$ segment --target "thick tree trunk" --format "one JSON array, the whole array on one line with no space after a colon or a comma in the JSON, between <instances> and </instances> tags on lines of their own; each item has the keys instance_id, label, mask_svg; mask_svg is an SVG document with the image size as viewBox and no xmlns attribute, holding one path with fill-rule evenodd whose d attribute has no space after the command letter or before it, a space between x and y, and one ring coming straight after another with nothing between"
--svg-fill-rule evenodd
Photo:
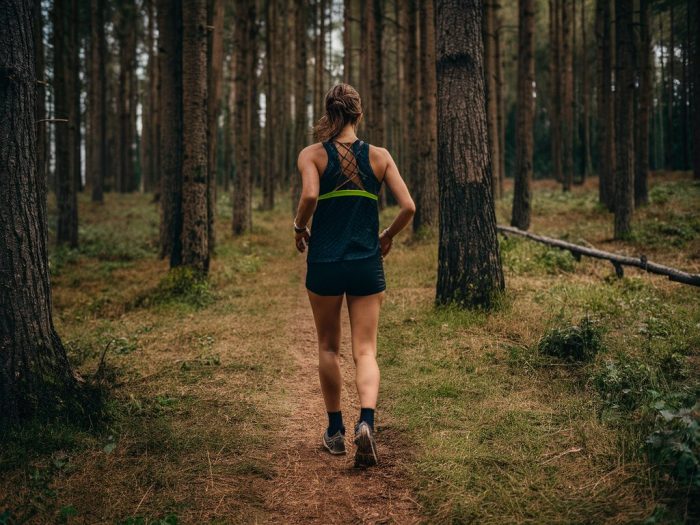
<instances>
[{"instance_id":1,"label":"thick tree trunk","mask_svg":"<svg viewBox=\"0 0 700 525\"><path fill-rule=\"evenodd\" d=\"M64 348L54 328L51 312L51 294L47 251L46 184L44 173L37 169L37 140L35 117L37 89L35 70L35 43L32 37L32 3L16 0L3 0L0 12L0 101L0 290L0 419L5 422L36 416L63 407L77 388ZM64 22L65 5L59 1L55 7L54 22ZM61 57L57 57L56 64L62 66ZM64 53L64 47L59 44L59 52Z\"/></svg>"},{"instance_id":2,"label":"thick tree trunk","mask_svg":"<svg viewBox=\"0 0 700 525\"><path fill-rule=\"evenodd\" d=\"M686 0L685 13L686 24L684 41L682 47L682 70L681 93L681 104L682 108L681 115L681 123L682 169L684 170L689 169L690 163L690 146L689 127L690 123L689 76L689 63L691 28L690 22L692 17L691 0Z\"/></svg>"},{"instance_id":3,"label":"thick tree trunk","mask_svg":"<svg viewBox=\"0 0 700 525\"><path fill-rule=\"evenodd\" d=\"M105 24L104 15L104 0L98 0L91 3L90 14L91 26L90 49L90 76L88 110L89 133L86 138L90 161L87 166L88 170L86 178L91 184L92 202L103 202L103 186L104 176L107 170L107 97L105 63L107 59L107 52L104 28Z\"/></svg>"},{"instance_id":4,"label":"thick tree trunk","mask_svg":"<svg viewBox=\"0 0 700 525\"><path fill-rule=\"evenodd\" d=\"M316 14L316 19L318 26L318 30L316 42L315 65L315 104L314 119L317 120L324 114L325 108L324 98L326 90L325 75L324 76L325 66L325 52L326 30L326 0L318 0Z\"/></svg>"},{"instance_id":5,"label":"thick tree trunk","mask_svg":"<svg viewBox=\"0 0 700 525\"><path fill-rule=\"evenodd\" d=\"M484 94L482 24L482 1L437 0L436 35L437 40L438 172L440 199L440 232L436 300L437 304L456 303L468 306L490 307L504 286L504 282L498 247L493 197L491 189L490 166Z\"/></svg>"},{"instance_id":6,"label":"thick tree trunk","mask_svg":"<svg viewBox=\"0 0 700 525\"><path fill-rule=\"evenodd\" d=\"M636 151L634 194L635 206L648 205L649 139L649 120L652 101L651 97L652 93L651 63L652 55L649 21L650 15L650 9L649 0L640 0L639 48L638 52L639 60L639 88L638 107L635 113L636 121L635 129L637 138Z\"/></svg>"},{"instance_id":7,"label":"thick tree trunk","mask_svg":"<svg viewBox=\"0 0 700 525\"><path fill-rule=\"evenodd\" d=\"M700 180L700 6L695 3L693 19L695 25L694 30L694 50L692 64L693 84L692 88L693 92L692 100L693 120L694 123L692 133L693 149L693 168L695 180Z\"/></svg>"},{"instance_id":8,"label":"thick tree trunk","mask_svg":"<svg viewBox=\"0 0 700 525\"><path fill-rule=\"evenodd\" d=\"M374 144L381 147L385 146L384 107L384 81L382 45L383 35L383 19L384 13L383 0L371 0L368 16L368 28L370 41L369 52L371 59L369 86L370 111L368 113L368 122L370 141Z\"/></svg>"},{"instance_id":9,"label":"thick tree trunk","mask_svg":"<svg viewBox=\"0 0 700 525\"><path fill-rule=\"evenodd\" d=\"M278 110L277 93L274 81L275 69L277 65L276 33L277 17L275 0L268 0L265 7L265 73L266 77L265 86L266 103L265 136L265 146L266 150L265 161L265 171L262 177L263 198L260 209L269 210L274 209L274 194L277 165L276 148L283 145L277 143L278 136L277 132L279 125L277 121L279 116Z\"/></svg>"},{"instance_id":10,"label":"thick tree trunk","mask_svg":"<svg viewBox=\"0 0 700 525\"><path fill-rule=\"evenodd\" d=\"M614 191L613 187L616 157L615 152L614 103L612 87L613 47L611 32L611 26L612 22L610 0L597 0L596 9L596 39L598 43L598 106L597 110L598 130L598 150L601 158L598 165L599 185L599 201L612 211L614 206Z\"/></svg>"},{"instance_id":11,"label":"thick tree trunk","mask_svg":"<svg viewBox=\"0 0 700 525\"><path fill-rule=\"evenodd\" d=\"M33 0L32 5L33 35L35 54L35 68L37 80L35 115L37 138L37 162L36 164L38 176L45 180L47 176L47 123L42 121L46 118L46 89L45 60L43 37L43 17L41 4L41 0Z\"/></svg>"},{"instance_id":12,"label":"thick tree trunk","mask_svg":"<svg viewBox=\"0 0 700 525\"><path fill-rule=\"evenodd\" d=\"M119 181L117 189L121 192L129 192L136 190L135 159L134 155L135 137L136 93L134 93L136 66L136 34L134 29L137 18L136 7L133 0L125 0L120 6L117 34L119 45L119 85L118 89L119 117Z\"/></svg>"},{"instance_id":13,"label":"thick tree trunk","mask_svg":"<svg viewBox=\"0 0 700 525\"><path fill-rule=\"evenodd\" d=\"M667 170L674 170L674 105L675 77L674 72L675 50L674 4L672 1L669 8L669 37L667 57L668 61L667 98L667 119L665 141L666 139L665 154L665 166Z\"/></svg>"},{"instance_id":14,"label":"thick tree trunk","mask_svg":"<svg viewBox=\"0 0 700 525\"><path fill-rule=\"evenodd\" d=\"M207 188L208 244L210 256L214 254L215 242L215 219L217 195L216 186L217 180L218 120L221 107L223 62L224 0L207 0L207 25L212 29L208 31L207 46L207 160Z\"/></svg>"},{"instance_id":15,"label":"thick tree trunk","mask_svg":"<svg viewBox=\"0 0 700 525\"><path fill-rule=\"evenodd\" d=\"M562 0L561 7L561 32L562 36L561 59L562 88L561 93L561 132L562 136L561 147L563 178L563 191L570 191L573 184L574 161L573 156L574 110L573 52L572 41L573 15L573 0Z\"/></svg>"},{"instance_id":16,"label":"thick tree trunk","mask_svg":"<svg viewBox=\"0 0 700 525\"><path fill-rule=\"evenodd\" d=\"M161 257L170 257L170 266L178 266L182 261L182 125L182 40L180 36L182 32L182 8L180 0L158 0L159 56L161 125L160 129L161 167L161 227L160 231Z\"/></svg>"},{"instance_id":17,"label":"thick tree trunk","mask_svg":"<svg viewBox=\"0 0 700 525\"><path fill-rule=\"evenodd\" d=\"M72 113L76 117L69 120L68 126L71 137L71 146L73 153L72 157L73 161L72 167L76 191L81 192L83 187L81 169L82 164L81 147L81 90L82 90L80 77L81 63L80 52L81 42L79 30L80 21L79 6L78 0L71 0L71 20L69 23L69 37L70 41L69 48L70 65L69 70L72 78L70 82Z\"/></svg>"},{"instance_id":18,"label":"thick tree trunk","mask_svg":"<svg viewBox=\"0 0 700 525\"><path fill-rule=\"evenodd\" d=\"M534 0L519 0L518 65L516 119L516 163L513 202L511 225L526 231L529 227L531 214L531 185L533 170L533 127L535 104L533 93L535 78L534 47L535 7Z\"/></svg>"},{"instance_id":19,"label":"thick tree trunk","mask_svg":"<svg viewBox=\"0 0 700 525\"><path fill-rule=\"evenodd\" d=\"M588 30L585 7L586 5L586 0L581 0L582 63L581 73L582 91L583 121L583 167L581 184L593 173L591 153L590 106L590 74L588 69L590 64L589 55L587 34Z\"/></svg>"},{"instance_id":20,"label":"thick tree trunk","mask_svg":"<svg viewBox=\"0 0 700 525\"><path fill-rule=\"evenodd\" d=\"M498 99L497 95L498 81L498 70L499 66L496 54L496 42L497 36L495 24L495 17L494 0L484 0L483 30L484 52L485 62L484 75L486 86L488 137L490 156L493 160L492 169L492 180L491 184L495 199L499 197L500 162L499 162L501 145L498 121Z\"/></svg>"},{"instance_id":21,"label":"thick tree trunk","mask_svg":"<svg viewBox=\"0 0 700 525\"><path fill-rule=\"evenodd\" d=\"M422 227L431 228L437 225L438 219L437 158L437 117L436 98L435 45L434 4L433 0L424 0L420 2L419 17L420 53L420 76L421 104L418 122L419 134L419 159L415 193L416 201L416 212L413 219L413 230L417 233Z\"/></svg>"},{"instance_id":22,"label":"thick tree trunk","mask_svg":"<svg viewBox=\"0 0 700 525\"><path fill-rule=\"evenodd\" d=\"M54 79L55 114L57 118L66 118L69 125L57 129L55 146L56 156L56 196L58 207L58 221L56 239L58 244L66 244L72 247L78 247L78 237L77 181L75 175L75 151L73 142L75 136L73 127L78 119L73 94L73 77L71 68L76 62L71 54L70 36L71 32L73 0L56 0L53 7Z\"/></svg>"},{"instance_id":23,"label":"thick tree trunk","mask_svg":"<svg viewBox=\"0 0 700 525\"><path fill-rule=\"evenodd\" d=\"M232 228L234 234L239 235L251 230L252 223L252 186L251 163L252 150L251 121L252 116L251 97L253 80L251 77L253 60L250 40L251 26L255 24L255 9L254 0L247 0L237 3L234 49L236 53L235 95L236 99L234 114L235 157L236 171L233 188L233 205Z\"/></svg>"},{"instance_id":24,"label":"thick tree trunk","mask_svg":"<svg viewBox=\"0 0 700 525\"><path fill-rule=\"evenodd\" d=\"M496 163L498 172L497 187L495 194L499 197L503 195L504 180L506 176L505 152L506 150L506 118L505 95L506 82L505 79L505 64L506 54L503 48L503 40L501 33L503 25L501 13L502 5L496 1L494 13L495 21L495 37L497 71L496 82L497 112L497 121L499 137L498 159L492 161L492 168L495 169Z\"/></svg>"},{"instance_id":25,"label":"thick tree trunk","mask_svg":"<svg viewBox=\"0 0 700 525\"><path fill-rule=\"evenodd\" d=\"M307 0L295 0L295 52L296 58L294 96L294 164L296 160L296 156L307 145L306 86L307 69L306 21L306 10ZM301 183L300 176L296 169L292 169L291 175L292 213L296 213L296 209L301 192Z\"/></svg>"},{"instance_id":26,"label":"thick tree trunk","mask_svg":"<svg viewBox=\"0 0 700 525\"><path fill-rule=\"evenodd\" d=\"M352 0L344 0L343 3L344 10L343 19L343 81L351 85L353 81L352 60L353 55L352 50L352 32L351 28L352 6Z\"/></svg>"},{"instance_id":27,"label":"thick tree trunk","mask_svg":"<svg viewBox=\"0 0 700 525\"><path fill-rule=\"evenodd\" d=\"M404 156L405 181L412 190L418 185L418 126L412 124L417 122L418 114L417 104L418 98L418 89L419 79L417 41L417 0L407 0L405 8L406 46L404 58L405 92L406 124L403 128L403 138L406 149Z\"/></svg>"},{"instance_id":28,"label":"thick tree trunk","mask_svg":"<svg viewBox=\"0 0 700 525\"><path fill-rule=\"evenodd\" d=\"M182 263L204 273L208 272L209 262L208 233L209 226L208 211L208 176L207 167L208 161L207 138L207 5L206 0L188 0L182 4L183 33L182 56L183 110L183 123L184 153L182 168L182 201L183 217L182 240Z\"/></svg>"},{"instance_id":29,"label":"thick tree trunk","mask_svg":"<svg viewBox=\"0 0 700 525\"><path fill-rule=\"evenodd\" d=\"M634 206L634 144L633 111L634 76L633 72L634 56L634 47L633 8L631 0L615 0L615 43L617 64L616 65L615 101L616 145L617 159L615 177L615 204L614 233L615 239L623 238L631 232L631 222Z\"/></svg>"}]
</instances>

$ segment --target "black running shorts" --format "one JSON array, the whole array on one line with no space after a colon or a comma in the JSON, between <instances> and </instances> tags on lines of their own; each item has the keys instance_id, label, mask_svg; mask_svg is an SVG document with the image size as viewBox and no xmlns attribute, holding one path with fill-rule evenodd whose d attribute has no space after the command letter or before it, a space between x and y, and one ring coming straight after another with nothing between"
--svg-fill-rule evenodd
<instances>
[{"instance_id":1,"label":"black running shorts","mask_svg":"<svg viewBox=\"0 0 700 525\"><path fill-rule=\"evenodd\" d=\"M384 272L381 257L377 255L365 259L330 262L307 262L306 288L317 295L328 296L336 296L345 294L353 296L365 296L383 292L386 288Z\"/></svg>"}]
</instances>

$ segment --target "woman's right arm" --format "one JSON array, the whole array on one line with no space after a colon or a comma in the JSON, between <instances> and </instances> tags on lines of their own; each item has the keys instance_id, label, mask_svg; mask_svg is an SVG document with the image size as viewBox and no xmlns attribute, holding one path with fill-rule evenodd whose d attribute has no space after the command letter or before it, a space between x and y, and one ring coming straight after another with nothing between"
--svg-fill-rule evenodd
<instances>
[{"instance_id":1,"label":"woman's right arm","mask_svg":"<svg viewBox=\"0 0 700 525\"><path fill-rule=\"evenodd\" d=\"M392 241L395 236L409 224L416 210L414 201L411 197L407 187L393 159L387 150L383 149L381 151L385 158L386 168L383 180L391 191L399 206L400 210L391 225L382 232L380 236L380 241L382 256L386 256L390 250Z\"/></svg>"}]
</instances>

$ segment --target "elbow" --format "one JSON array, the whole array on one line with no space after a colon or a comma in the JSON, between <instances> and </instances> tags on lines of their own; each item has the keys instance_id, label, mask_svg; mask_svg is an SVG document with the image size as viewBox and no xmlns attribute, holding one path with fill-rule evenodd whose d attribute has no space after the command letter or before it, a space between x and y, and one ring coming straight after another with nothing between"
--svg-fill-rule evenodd
<instances>
[{"instance_id":1,"label":"elbow","mask_svg":"<svg viewBox=\"0 0 700 525\"><path fill-rule=\"evenodd\" d=\"M413 200L409 198L409 201L403 207L403 208L409 216L413 217L416 211L416 206Z\"/></svg>"},{"instance_id":2,"label":"elbow","mask_svg":"<svg viewBox=\"0 0 700 525\"><path fill-rule=\"evenodd\" d=\"M309 207L313 207L317 204L318 195L306 194L302 193L301 197L300 198L300 205L302 206Z\"/></svg>"}]
</instances>

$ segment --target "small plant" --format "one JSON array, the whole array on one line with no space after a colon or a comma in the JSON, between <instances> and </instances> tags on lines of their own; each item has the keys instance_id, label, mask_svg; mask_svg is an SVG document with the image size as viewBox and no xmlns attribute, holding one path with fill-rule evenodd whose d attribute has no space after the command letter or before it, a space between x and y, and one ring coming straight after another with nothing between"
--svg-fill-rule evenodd
<instances>
[{"instance_id":1,"label":"small plant","mask_svg":"<svg viewBox=\"0 0 700 525\"><path fill-rule=\"evenodd\" d=\"M539 341L538 350L542 354L572 362L584 362L591 361L603 348L601 330L590 317L586 317L577 325L571 325L560 327L555 327L547 331Z\"/></svg>"},{"instance_id":2,"label":"small plant","mask_svg":"<svg viewBox=\"0 0 700 525\"><path fill-rule=\"evenodd\" d=\"M657 412L655 430L646 438L647 450L650 461L659 466L662 473L668 474L684 485L692 486L696 489L700 489L700 401L691 407L674 408L669 406L662 400L654 404Z\"/></svg>"},{"instance_id":3,"label":"small plant","mask_svg":"<svg viewBox=\"0 0 700 525\"><path fill-rule=\"evenodd\" d=\"M198 308L204 307L214 300L206 277L190 267L182 266L170 270L166 276L162 279L155 289L136 300L137 306L146 306L176 302L188 304Z\"/></svg>"},{"instance_id":4,"label":"small plant","mask_svg":"<svg viewBox=\"0 0 700 525\"><path fill-rule=\"evenodd\" d=\"M607 408L622 409L632 412L653 394L656 381L654 372L650 366L636 359L626 356L622 359L606 361L605 366L593 376L593 383Z\"/></svg>"}]
</instances>

